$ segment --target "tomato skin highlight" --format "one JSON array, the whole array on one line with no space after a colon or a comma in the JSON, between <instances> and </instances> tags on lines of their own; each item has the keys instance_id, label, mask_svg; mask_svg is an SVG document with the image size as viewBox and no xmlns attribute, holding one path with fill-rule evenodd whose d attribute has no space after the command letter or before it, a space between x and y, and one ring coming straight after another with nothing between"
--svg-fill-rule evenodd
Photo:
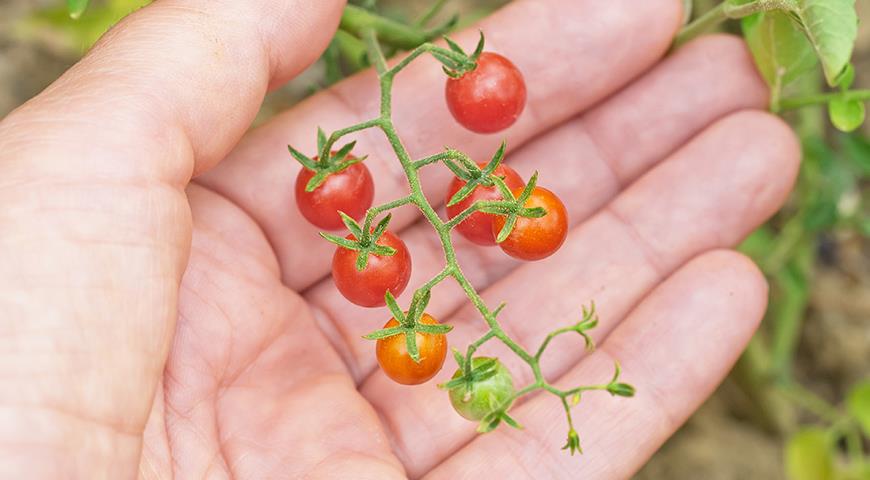
<instances>
[{"instance_id":1,"label":"tomato skin highlight","mask_svg":"<svg viewBox=\"0 0 870 480\"><path fill-rule=\"evenodd\" d=\"M405 334L400 334L377 340L376 345L376 354L379 365L386 375L397 383L408 385L416 385L426 382L436 375L441 369L445 360L447 351L447 341L445 335L428 334L416 332L416 340L420 358L420 363L414 362L407 351ZM424 312L419 323L437 325L439 321ZM382 328L400 326L395 318L391 318Z\"/></svg>"},{"instance_id":2,"label":"tomato skin highlight","mask_svg":"<svg viewBox=\"0 0 870 480\"><path fill-rule=\"evenodd\" d=\"M526 101L526 87L522 74L512 62L503 56L492 52L483 52L477 60L477 67L458 78L449 78L446 83L445 94L448 107L455 120L467 129L477 133L492 133L500 131L512 125L523 111Z\"/></svg>"},{"instance_id":3,"label":"tomato skin highlight","mask_svg":"<svg viewBox=\"0 0 870 480\"><path fill-rule=\"evenodd\" d=\"M297 175L295 187L295 194L297 206L300 212L307 221L316 227L326 230L338 230L343 229L344 225L337 211L343 212L356 220L360 220L371 206L374 198L374 183L368 168L361 162L352 165L341 171L328 176L325 181L312 192L306 192L305 188L310 179L314 176L315 172L303 167Z\"/></svg>"},{"instance_id":4,"label":"tomato skin highlight","mask_svg":"<svg viewBox=\"0 0 870 480\"><path fill-rule=\"evenodd\" d=\"M473 383L470 392L464 387L453 389L449 392L450 401L455 411L465 418L472 421L480 421L487 415L509 400L515 392L512 376L505 366L496 359L496 374L485 380ZM471 366L476 367L481 363L492 358L482 357L474 357ZM462 374L462 369L457 369L452 378L459 378ZM506 405L505 410L511 405Z\"/></svg>"},{"instance_id":5,"label":"tomato skin highlight","mask_svg":"<svg viewBox=\"0 0 870 480\"><path fill-rule=\"evenodd\" d=\"M545 216L537 218L518 217L514 228L505 240L499 244L503 251L512 257L524 260L538 260L548 257L557 251L564 242L567 236L568 224L568 216L565 206L553 192L541 187L535 187L524 206L528 208L542 207L548 212ZM493 222L493 234L497 236L506 222L505 217L497 215ZM513 190L514 195L518 197L522 193L522 188Z\"/></svg>"},{"instance_id":6,"label":"tomato skin highlight","mask_svg":"<svg viewBox=\"0 0 870 480\"><path fill-rule=\"evenodd\" d=\"M389 231L385 231L382 236L378 239L377 244L391 247L397 250L393 256L369 255L367 266L361 272L356 269L357 252L338 246L333 257L332 270L333 280L337 288L343 296L354 304L365 307L378 307L386 305L384 297L388 290L397 298L406 287L410 278L412 268L410 255L404 242L398 237ZM346 239L355 240L354 235L348 235Z\"/></svg>"},{"instance_id":7,"label":"tomato skin highlight","mask_svg":"<svg viewBox=\"0 0 870 480\"><path fill-rule=\"evenodd\" d=\"M496 245L496 238L492 233L492 223L496 215L476 211L454 228L466 238L477 245L488 246ZM496 186L490 187L478 186L470 195L457 204L446 207L447 216L451 219L458 215L477 201L486 200L504 200ZM526 184L517 172L508 166L500 164L493 173L497 176L503 177L504 181L510 189L521 188ZM467 183L458 177L454 177L448 188L446 202L450 200L456 192L458 192ZM478 165L482 168L486 165L482 163Z\"/></svg>"}]
</instances>

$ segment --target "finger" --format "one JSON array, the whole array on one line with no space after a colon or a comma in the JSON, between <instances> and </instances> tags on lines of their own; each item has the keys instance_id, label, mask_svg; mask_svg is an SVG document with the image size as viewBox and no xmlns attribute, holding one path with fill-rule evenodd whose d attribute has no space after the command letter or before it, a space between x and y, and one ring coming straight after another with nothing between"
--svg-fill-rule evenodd
<instances>
[{"instance_id":1,"label":"finger","mask_svg":"<svg viewBox=\"0 0 870 480\"><path fill-rule=\"evenodd\" d=\"M499 315L499 322L512 339L529 349L539 344L547 332L579 320L581 305L594 300L600 314L600 325L591 333L597 340L609 333L644 295L687 260L709 249L733 246L780 207L795 177L799 149L793 135L783 121L762 112L738 112L712 125L674 155L633 184L602 211L571 232L563 248L548 260L526 264L481 293L490 307L507 300L509 306ZM377 370L360 387L393 430L394 448L407 465L425 468L434 451L445 455L473 433L473 428L444 406L443 393L432 388L409 389L393 384ZM462 348L485 333L479 313L468 304L449 318L455 328L448 337L450 344ZM549 349L541 371L549 378L557 378L582 358L582 349L558 342ZM489 342L480 352L500 357L521 384L530 380L530 372L515 354L499 343ZM413 447L415 438L425 434L431 437L426 456ZM451 368L445 368L435 382L448 378ZM426 405L426 417L419 416L420 405Z\"/></svg>"},{"instance_id":2,"label":"finger","mask_svg":"<svg viewBox=\"0 0 870 480\"><path fill-rule=\"evenodd\" d=\"M571 456L560 450L566 439L565 413L558 399L547 394L539 395L511 412L526 429L519 431L504 426L489 434L479 437L429 473L426 478L468 478L481 474L491 478L507 478L519 471L530 477L608 479L630 478L661 445L715 389L730 369L758 326L766 307L767 291L765 278L748 259L732 251L714 251L694 259L654 290L606 340L598 352L585 359L557 382L560 388L605 382L611 378L614 360L621 362L623 373L622 379L637 388L634 399L614 398L603 392L587 392L574 410L574 424L581 438L583 455Z\"/></svg>"},{"instance_id":3,"label":"finger","mask_svg":"<svg viewBox=\"0 0 870 480\"><path fill-rule=\"evenodd\" d=\"M765 88L742 41L732 36L709 36L687 45L623 91L586 113L561 125L532 141L508 157L509 164L528 178L535 169L540 170L540 182L558 194L569 208L571 226L579 224L617 194L620 189L661 160L714 120L736 110L763 106L767 98ZM333 335L333 341L358 379L372 366L370 349L356 339L385 323L383 310L357 307L345 301L328 277L306 292L306 298L321 310L321 321ZM483 289L520 264L496 248L479 247L453 234L460 264L477 289ZM413 255L413 271L409 286L421 285L438 273L444 266L444 253L428 223L420 222L400 233ZM441 319L468 300L457 284L449 283L437 291L427 310ZM720 82L723 88L699 89L691 87ZM405 306L413 292L409 288L399 300Z\"/></svg>"},{"instance_id":4,"label":"finger","mask_svg":"<svg viewBox=\"0 0 870 480\"><path fill-rule=\"evenodd\" d=\"M74 467L89 468L77 476L123 478L133 476L138 460L141 436L174 329L178 286L187 258L191 226L189 208L182 188L194 170L202 170L221 158L246 128L270 82L282 81L314 59L337 22L343 2L313 0L238 2L194 0L164 0L144 9L121 22L80 62L44 92L8 116L0 125L0 257L0 307L5 313L3 350L10 360L2 365L9 370L0 398L6 405L31 405L17 408L3 435L15 436L39 454L59 457L43 466L60 470L52 476L75 476ZM24 456L0 459L11 472ZM69 444L90 446L79 450L68 449Z\"/></svg>"},{"instance_id":5,"label":"finger","mask_svg":"<svg viewBox=\"0 0 870 480\"><path fill-rule=\"evenodd\" d=\"M667 48L679 22L680 1L672 0L630 1L559 0L514 2L473 28L456 36L462 45L474 45L480 28L486 34L488 49L504 53L513 60L525 76L529 94L526 110L515 126L499 135L481 136L462 130L449 115L443 97L445 76L435 61L423 58L397 77L392 104L395 123L411 156L419 157L434 153L447 145L455 145L475 159L488 159L504 137L512 148L611 94L653 64ZM286 284L296 289L305 289L328 272L323 268L333 249L318 237L315 228L307 224L295 208L292 187L299 167L285 152L288 143L307 152L313 151L317 124L330 131L378 116L378 84L371 70L339 84L307 100L247 136L228 160L200 181L239 204L261 224L279 256ZM356 152L370 154L367 164L376 179L376 203L392 200L407 192L407 183L386 140L378 132L366 131L354 137L359 141ZM434 167L423 172L427 192L433 199L442 196L450 172ZM393 221L394 230L408 224L418 215L408 208L398 211ZM647 22L650 16L657 18L657 22Z\"/></svg>"}]
</instances>

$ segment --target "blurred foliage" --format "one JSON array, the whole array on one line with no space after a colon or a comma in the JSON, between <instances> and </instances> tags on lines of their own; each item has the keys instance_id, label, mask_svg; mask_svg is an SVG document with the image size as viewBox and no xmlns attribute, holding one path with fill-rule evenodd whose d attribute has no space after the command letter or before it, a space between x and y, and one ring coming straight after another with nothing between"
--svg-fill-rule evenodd
<instances>
[{"instance_id":1,"label":"blurred foliage","mask_svg":"<svg viewBox=\"0 0 870 480\"><path fill-rule=\"evenodd\" d=\"M18 25L19 33L26 35L50 35L58 38L60 44L64 45L73 50L86 51L112 26L125 16L151 2L151 0L112 0L94 1L89 5L85 2L73 0L66 4L60 2L55 6L38 10L29 18Z\"/></svg>"}]
</instances>

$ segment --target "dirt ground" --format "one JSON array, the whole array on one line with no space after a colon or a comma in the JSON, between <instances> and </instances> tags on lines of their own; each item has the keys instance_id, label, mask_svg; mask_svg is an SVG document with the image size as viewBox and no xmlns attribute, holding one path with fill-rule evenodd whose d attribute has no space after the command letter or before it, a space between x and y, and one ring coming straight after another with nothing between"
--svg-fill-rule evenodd
<instances>
[{"instance_id":1,"label":"dirt ground","mask_svg":"<svg viewBox=\"0 0 870 480\"><path fill-rule=\"evenodd\" d=\"M822 244L825 251L817 267L806 327L803 334L795 371L802 383L826 399L836 402L841 400L848 386L858 380L870 376L870 241L840 232L828 232ZM703 478L709 480L782 479L782 439L758 428L741 414L736 387L727 381L720 389L635 478L646 480L655 479L686 480ZM0 4L0 117L41 90L75 61L76 53L63 48L51 36L31 38L25 42L15 36L13 24L37 4L57 4L48 0L3 0ZM270 95L260 118L265 118L291 104L308 90L306 84L319 73L314 69L308 79ZM858 82L870 87L870 29L865 21L856 58ZM473 16L504 1L493 0L485 2L466 2L465 12ZM865 19L870 18L870 2L859 2ZM395 8L399 0L382 2Z\"/></svg>"}]
</instances>

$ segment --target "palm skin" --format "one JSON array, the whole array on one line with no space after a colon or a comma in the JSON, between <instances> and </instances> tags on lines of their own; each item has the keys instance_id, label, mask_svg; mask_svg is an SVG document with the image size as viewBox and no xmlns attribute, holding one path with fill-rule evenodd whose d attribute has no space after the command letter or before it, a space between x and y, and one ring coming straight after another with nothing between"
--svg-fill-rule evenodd
<instances>
[{"instance_id":1,"label":"palm skin","mask_svg":"<svg viewBox=\"0 0 870 480\"><path fill-rule=\"evenodd\" d=\"M555 343L543 366L545 375L567 385L605 381L616 358L639 393L630 401L588 394L574 414L585 454L572 457L559 450L565 439L564 413L553 398L535 397L513 407L525 431L501 429L480 438L434 385L453 373L450 361L435 380L418 388L393 385L376 368L373 345L358 337L385 322L385 309L360 309L343 300L327 278L332 248L296 212L291 188L298 168L285 155L287 142L311 150L316 124L329 131L375 116L376 82L370 71L323 92L242 137L267 89L290 79L320 54L339 19L341 1L243 2L161 0L123 22L54 86L0 122L0 195L7 208L0 220L0 303L4 336L0 473L8 476L107 478L490 478L626 478L633 473L721 381L761 319L766 301L765 281L747 259L727 250L780 207L795 176L798 150L788 129L766 113L737 111L764 107L766 92L740 42L724 36L698 40L660 63L680 20L679 1L518 1L482 23L489 46L509 56L523 71L530 89L526 114L502 136L471 135L452 123L441 98L444 77L431 61L413 65L396 83L394 118L411 154L423 156L450 144L480 159L489 157L504 136L512 149L507 160L526 178L539 169L542 184L559 194L570 211L572 229L563 249L549 260L521 266L494 249L482 249L456 238L461 265L489 304L510 301L500 320L512 336L530 349L551 329L576 321L580 305L594 299L602 315L597 353L585 356L575 339ZM411 288L436 274L443 261L431 231L410 209L402 209L392 223L415 257ZM456 285L446 284L435 291L429 313L456 326L448 342L460 348L481 334L482 324ZM382 138L364 133L359 139L377 186L376 203L399 197L406 187ZM436 203L449 182L447 169L432 167L423 174L427 196ZM530 375L505 348L492 344L481 352L501 356L521 385ZM476 30L455 36L463 45L475 42Z\"/></svg>"}]
</instances>

